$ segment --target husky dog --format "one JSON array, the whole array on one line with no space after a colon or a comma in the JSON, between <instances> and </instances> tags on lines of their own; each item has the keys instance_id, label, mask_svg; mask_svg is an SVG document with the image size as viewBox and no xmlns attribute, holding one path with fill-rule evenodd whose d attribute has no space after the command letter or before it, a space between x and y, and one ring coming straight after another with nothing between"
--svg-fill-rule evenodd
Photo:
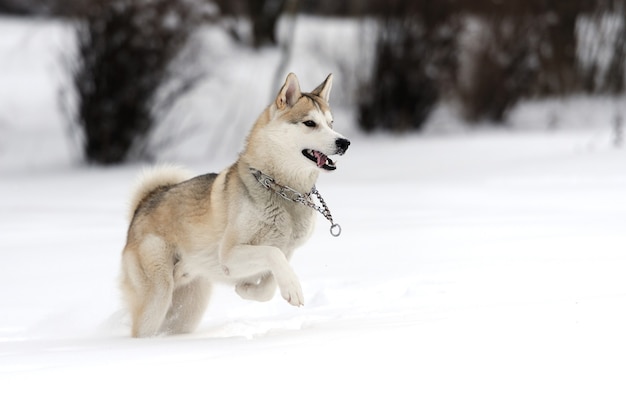
<instances>
[{"instance_id":1,"label":"husky dog","mask_svg":"<svg viewBox=\"0 0 626 416\"><path fill-rule=\"evenodd\" d=\"M207 174L194 177L177 168L160 168L146 174L135 191L126 243L122 256L121 290L132 320L132 337L145 337L163 333L187 333L196 329L207 306L212 286L216 282L232 283L241 298L262 301L270 300L278 287L283 298L293 306L303 306L304 299L299 279L288 262L294 250L308 239L313 229L315 212L311 207L285 197L283 190L307 196L314 186L320 172L336 170L335 162L328 156L345 154L350 142L333 129L333 119L328 103L332 82L332 73L311 93L302 93L295 74L289 74L275 99L258 118L249 135L244 149L235 163L218 174ZM267 179L275 186L267 186Z\"/></svg>"}]
</instances>

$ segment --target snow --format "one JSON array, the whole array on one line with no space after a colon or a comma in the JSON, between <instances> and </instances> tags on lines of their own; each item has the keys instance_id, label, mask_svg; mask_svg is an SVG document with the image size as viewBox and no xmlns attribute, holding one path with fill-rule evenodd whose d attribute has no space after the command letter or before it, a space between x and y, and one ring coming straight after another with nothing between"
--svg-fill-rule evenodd
<instances>
[{"instance_id":1,"label":"snow","mask_svg":"<svg viewBox=\"0 0 626 416\"><path fill-rule=\"evenodd\" d=\"M62 414L271 414L576 415L623 415L626 411L626 339L623 332L626 322L626 151L613 146L612 115L624 108L621 100L578 98L524 104L514 112L509 127L464 127L444 108L438 110L424 132L393 136L381 133L366 137L352 125L349 111L338 109L334 123L353 143L334 173L324 174L317 186L344 231L339 239L328 235L329 224L320 215L314 236L291 261L304 287L305 307L293 308L278 296L266 304L240 300L230 287L218 287L199 330L187 336L130 339L127 316L121 311L116 281L126 228L126 206L130 188L142 166L100 168L77 165L75 150L65 134L54 97L60 78L53 47L67 35L63 24L1 19L0 50L0 251L4 268L0 278L0 413L9 415ZM192 108L213 123L234 109L244 94L252 107L268 98L262 87L255 98L233 87L239 78L247 88L262 76L253 76L232 56L171 117ZM209 154L216 132L195 131L182 146L169 149L166 157L186 163L198 173L221 169L233 160L231 149ZM276 55L268 51L246 57L271 81ZM328 73L320 62L302 88L311 88ZM219 99L234 91L226 103L212 99L220 81L224 86ZM235 113L241 123L261 107ZM196 145L204 151L188 156Z\"/></svg>"}]
</instances>

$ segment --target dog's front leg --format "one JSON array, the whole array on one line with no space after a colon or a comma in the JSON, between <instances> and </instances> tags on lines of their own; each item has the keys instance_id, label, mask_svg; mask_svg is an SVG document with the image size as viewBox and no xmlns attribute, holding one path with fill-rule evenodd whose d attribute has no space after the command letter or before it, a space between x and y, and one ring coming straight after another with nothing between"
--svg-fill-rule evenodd
<instances>
[{"instance_id":1,"label":"dog's front leg","mask_svg":"<svg viewBox=\"0 0 626 416\"><path fill-rule=\"evenodd\" d=\"M237 283L235 289L237 294L244 299L253 300L264 302L272 299L276 290L277 284L272 274L269 272L260 276L255 276L255 278L250 280L242 280Z\"/></svg>"},{"instance_id":2,"label":"dog's front leg","mask_svg":"<svg viewBox=\"0 0 626 416\"><path fill-rule=\"evenodd\" d=\"M235 280L248 278L252 276L270 272L275 278L283 298L291 304L295 306L302 306L304 301L301 286L295 273L289 264L283 252L278 248L271 246L236 245L221 252L221 263L224 273Z\"/></svg>"}]
</instances>

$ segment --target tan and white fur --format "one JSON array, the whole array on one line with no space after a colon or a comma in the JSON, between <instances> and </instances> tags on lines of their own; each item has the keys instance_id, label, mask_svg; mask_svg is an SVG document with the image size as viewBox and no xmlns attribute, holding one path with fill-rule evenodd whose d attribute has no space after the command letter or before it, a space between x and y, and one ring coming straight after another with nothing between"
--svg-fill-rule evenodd
<instances>
[{"instance_id":1,"label":"tan and white fur","mask_svg":"<svg viewBox=\"0 0 626 416\"><path fill-rule=\"evenodd\" d=\"M333 129L333 119L328 102L332 84L332 74L311 93L302 93L295 74L289 74L274 102L260 115L248 136L245 147L236 162L218 174L209 174L193 177L181 169L160 168L146 174L135 192L126 244L122 256L121 287L124 301L132 319L132 336L139 337L190 332L196 329L207 306L213 284L217 282L231 283L242 298L263 301L270 300L278 287L283 298L292 305L300 306L305 303L299 279L289 263L294 250L308 239L313 229L316 212L310 208L285 199L261 185L251 172L252 167L272 177L276 182L305 194L314 186L321 170L335 170L335 163L328 156L343 154L351 143Z\"/></svg>"}]
</instances>

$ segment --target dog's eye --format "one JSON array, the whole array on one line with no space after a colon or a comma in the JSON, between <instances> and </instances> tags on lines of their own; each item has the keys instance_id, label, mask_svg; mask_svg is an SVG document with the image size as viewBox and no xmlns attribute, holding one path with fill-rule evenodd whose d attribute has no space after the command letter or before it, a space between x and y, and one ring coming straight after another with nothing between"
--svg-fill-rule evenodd
<instances>
[{"instance_id":1,"label":"dog's eye","mask_svg":"<svg viewBox=\"0 0 626 416\"><path fill-rule=\"evenodd\" d=\"M308 127L313 128L317 126L317 125L314 121L310 120L307 120L303 122L304 125Z\"/></svg>"}]
</instances>

